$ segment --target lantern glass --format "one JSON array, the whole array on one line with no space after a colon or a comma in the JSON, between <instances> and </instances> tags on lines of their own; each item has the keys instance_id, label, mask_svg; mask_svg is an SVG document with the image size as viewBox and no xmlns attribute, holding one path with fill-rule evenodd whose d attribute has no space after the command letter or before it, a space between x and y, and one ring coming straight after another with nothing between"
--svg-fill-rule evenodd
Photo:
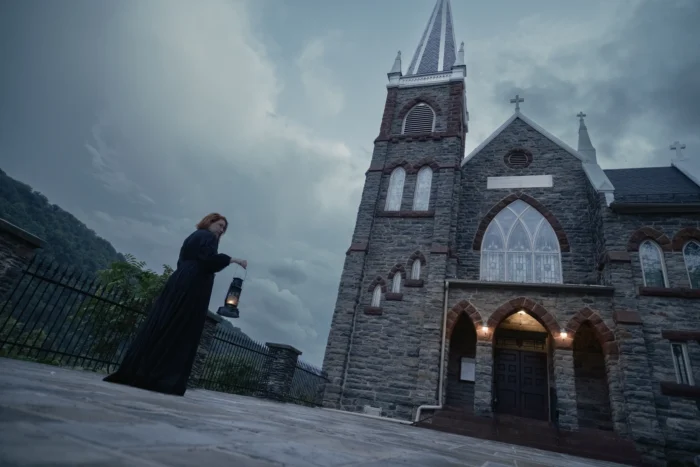
<instances>
[{"instance_id":1,"label":"lantern glass","mask_svg":"<svg viewBox=\"0 0 700 467\"><path fill-rule=\"evenodd\" d=\"M227 317L237 318L239 313L237 309L242 288L243 279L235 277L229 287L225 300L224 306L220 307L217 313L220 315Z\"/></svg>"}]
</instances>

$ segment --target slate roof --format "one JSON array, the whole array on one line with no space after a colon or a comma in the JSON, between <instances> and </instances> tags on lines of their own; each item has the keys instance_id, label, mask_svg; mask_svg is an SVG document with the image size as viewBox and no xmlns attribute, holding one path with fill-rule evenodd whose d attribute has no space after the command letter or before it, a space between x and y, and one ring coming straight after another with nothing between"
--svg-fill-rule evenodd
<instances>
[{"instance_id":1,"label":"slate roof","mask_svg":"<svg viewBox=\"0 0 700 467\"><path fill-rule=\"evenodd\" d=\"M437 0L436 4L409 66L406 75L417 75L428 74L451 70L456 58L456 48L452 14L450 0Z\"/></svg>"},{"instance_id":2,"label":"slate roof","mask_svg":"<svg viewBox=\"0 0 700 467\"><path fill-rule=\"evenodd\" d=\"M700 187L675 167L656 167L603 170L615 188L615 203L700 203Z\"/></svg>"}]
</instances>

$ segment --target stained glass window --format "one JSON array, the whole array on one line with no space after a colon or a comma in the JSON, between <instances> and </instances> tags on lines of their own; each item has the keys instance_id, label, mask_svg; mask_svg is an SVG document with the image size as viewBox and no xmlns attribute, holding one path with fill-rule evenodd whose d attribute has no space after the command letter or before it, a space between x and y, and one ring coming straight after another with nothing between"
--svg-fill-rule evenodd
<instances>
[{"instance_id":1,"label":"stained glass window","mask_svg":"<svg viewBox=\"0 0 700 467\"><path fill-rule=\"evenodd\" d=\"M378 285L374 287L371 304L372 307L379 307L381 303L381 294L382 292L381 287L382 286Z\"/></svg>"},{"instance_id":2,"label":"stained glass window","mask_svg":"<svg viewBox=\"0 0 700 467\"><path fill-rule=\"evenodd\" d=\"M401 204L403 196L403 191L405 179L405 170L401 167L397 167L393 171L390 177L385 208L386 211L399 211L401 208Z\"/></svg>"},{"instance_id":3,"label":"stained glass window","mask_svg":"<svg viewBox=\"0 0 700 467\"><path fill-rule=\"evenodd\" d=\"M677 383L681 384L692 385L694 384L689 358L686 345L682 343L675 342L671 344L673 360Z\"/></svg>"},{"instance_id":4,"label":"stained glass window","mask_svg":"<svg viewBox=\"0 0 700 467\"><path fill-rule=\"evenodd\" d=\"M700 289L700 243L696 241L690 241L683 247L683 252L685 263L689 278L691 288L696 289Z\"/></svg>"},{"instance_id":5,"label":"stained glass window","mask_svg":"<svg viewBox=\"0 0 700 467\"><path fill-rule=\"evenodd\" d=\"M516 200L499 212L489 225L482 240L481 261L481 280L490 281L539 283L562 283L561 258L558 239L552 227L540 212L522 200Z\"/></svg>"},{"instance_id":6,"label":"stained glass window","mask_svg":"<svg viewBox=\"0 0 700 467\"><path fill-rule=\"evenodd\" d=\"M639 252L639 256L642 269L642 273L645 287L667 287L668 285L663 257L663 253L658 244L650 240L646 240L640 245Z\"/></svg>"},{"instance_id":7,"label":"stained glass window","mask_svg":"<svg viewBox=\"0 0 700 467\"><path fill-rule=\"evenodd\" d=\"M413 211L427 211L429 208L433 171L429 166L424 166L418 171L415 191L414 195L413 206Z\"/></svg>"}]
</instances>

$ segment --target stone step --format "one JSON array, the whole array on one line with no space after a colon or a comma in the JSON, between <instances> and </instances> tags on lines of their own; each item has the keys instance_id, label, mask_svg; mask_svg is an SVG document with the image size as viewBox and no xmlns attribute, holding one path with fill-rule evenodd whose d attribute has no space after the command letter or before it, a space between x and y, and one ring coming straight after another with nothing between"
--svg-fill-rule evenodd
<instances>
[{"instance_id":1,"label":"stone step","mask_svg":"<svg viewBox=\"0 0 700 467\"><path fill-rule=\"evenodd\" d=\"M613 432L590 429L585 429L575 432L567 432L559 431L547 422L516 417L499 415L493 418L477 416L460 411L443 410L416 425L418 426L455 434L531 447L544 450L630 465L641 465L641 459L632 442L621 438Z\"/></svg>"}]
</instances>

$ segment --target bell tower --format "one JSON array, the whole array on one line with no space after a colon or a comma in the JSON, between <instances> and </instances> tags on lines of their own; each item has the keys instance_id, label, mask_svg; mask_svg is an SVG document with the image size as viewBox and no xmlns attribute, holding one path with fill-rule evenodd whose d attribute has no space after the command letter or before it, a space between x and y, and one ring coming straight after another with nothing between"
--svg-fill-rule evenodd
<instances>
[{"instance_id":1,"label":"bell tower","mask_svg":"<svg viewBox=\"0 0 700 467\"><path fill-rule=\"evenodd\" d=\"M417 406L437 400L443 290L445 277L455 275L457 259L453 253L461 176L460 168L468 125L465 88L466 68L463 44L456 48L450 0L437 0L405 74L402 67L402 55L398 53L388 74L387 97L378 135L368 169L351 244L347 250L324 360L324 368L330 380L324 398L324 406L351 411L362 411L367 406L380 409L385 416L409 419Z\"/></svg>"}]
</instances>

